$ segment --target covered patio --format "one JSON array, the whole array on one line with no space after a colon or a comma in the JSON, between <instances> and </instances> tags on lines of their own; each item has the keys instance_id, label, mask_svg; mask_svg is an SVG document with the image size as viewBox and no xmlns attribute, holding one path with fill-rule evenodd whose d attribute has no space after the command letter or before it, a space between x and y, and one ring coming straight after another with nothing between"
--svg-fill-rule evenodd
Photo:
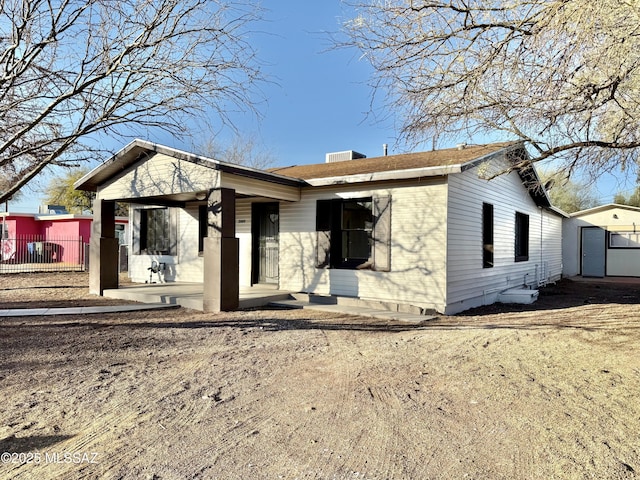
<instances>
[{"instance_id":1,"label":"covered patio","mask_svg":"<svg viewBox=\"0 0 640 480\"><path fill-rule=\"evenodd\" d=\"M268 303L278 283L277 276L269 282L276 286L264 285L255 277L253 269L253 250L243 251L242 259L252 258L250 273L246 267L240 277L240 240L235 229L247 227L247 218L236 219L238 208L251 209L253 202L299 202L301 181L280 175L231 164L139 140L135 140L111 158L76 182L76 189L97 192L94 203L90 257L90 292L101 295L143 301L173 303L208 312L229 311ZM133 207L130 270L138 282L154 263L161 266L166 283L119 287L117 266L118 244L114 233L115 203L125 203ZM252 249L254 232L244 232L247 245Z\"/></svg>"}]
</instances>

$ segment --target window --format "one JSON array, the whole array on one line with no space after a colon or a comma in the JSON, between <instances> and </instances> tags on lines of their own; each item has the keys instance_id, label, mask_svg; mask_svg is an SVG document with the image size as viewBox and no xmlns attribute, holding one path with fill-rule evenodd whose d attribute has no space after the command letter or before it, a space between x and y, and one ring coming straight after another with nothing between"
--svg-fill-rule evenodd
<instances>
[{"instance_id":1,"label":"window","mask_svg":"<svg viewBox=\"0 0 640 480\"><path fill-rule=\"evenodd\" d=\"M483 268L490 268L494 266L494 213L492 204L483 203L482 218L483 255Z\"/></svg>"},{"instance_id":2,"label":"window","mask_svg":"<svg viewBox=\"0 0 640 480\"><path fill-rule=\"evenodd\" d=\"M365 264L371 261L372 231L372 204L371 199L365 199L361 200L345 201L342 203L341 220L341 252L340 256L341 262L340 266L346 268L355 268L367 265Z\"/></svg>"},{"instance_id":3,"label":"window","mask_svg":"<svg viewBox=\"0 0 640 480\"><path fill-rule=\"evenodd\" d=\"M119 245L123 245L127 243L127 240L125 236L125 225L123 224L116 224L115 227L115 236L118 240Z\"/></svg>"},{"instance_id":4,"label":"window","mask_svg":"<svg viewBox=\"0 0 640 480\"><path fill-rule=\"evenodd\" d=\"M377 270L386 271L390 270L390 197L321 200L317 202L316 229L317 233L317 268L337 268L354 269L373 268Z\"/></svg>"},{"instance_id":5,"label":"window","mask_svg":"<svg viewBox=\"0 0 640 480\"><path fill-rule=\"evenodd\" d=\"M529 257L529 216L520 212L516 212L515 217L515 262L528 261Z\"/></svg>"},{"instance_id":6,"label":"window","mask_svg":"<svg viewBox=\"0 0 640 480\"><path fill-rule=\"evenodd\" d=\"M204 249L204 238L208 236L208 216L207 205L200 205L198 211L199 228L198 245L198 253L203 255Z\"/></svg>"},{"instance_id":7,"label":"window","mask_svg":"<svg viewBox=\"0 0 640 480\"><path fill-rule=\"evenodd\" d=\"M176 255L176 222L174 216L169 208L136 209L137 224L139 225L139 244L136 250L138 254Z\"/></svg>"},{"instance_id":8,"label":"window","mask_svg":"<svg viewBox=\"0 0 640 480\"><path fill-rule=\"evenodd\" d=\"M630 231L626 232L618 231L620 232L610 232L609 237L609 248L626 248L624 249L640 248L640 233Z\"/></svg>"}]
</instances>

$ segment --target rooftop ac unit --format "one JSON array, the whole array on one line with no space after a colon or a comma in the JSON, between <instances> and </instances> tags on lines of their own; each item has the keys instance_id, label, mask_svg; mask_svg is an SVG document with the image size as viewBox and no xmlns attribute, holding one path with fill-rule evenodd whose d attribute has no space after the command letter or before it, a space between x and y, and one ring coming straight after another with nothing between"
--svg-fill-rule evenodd
<instances>
[{"instance_id":1,"label":"rooftop ac unit","mask_svg":"<svg viewBox=\"0 0 640 480\"><path fill-rule=\"evenodd\" d=\"M366 158L366 155L360 153L352 150L346 150L348 151L335 152L326 154L326 163L340 162L343 161L358 159Z\"/></svg>"}]
</instances>

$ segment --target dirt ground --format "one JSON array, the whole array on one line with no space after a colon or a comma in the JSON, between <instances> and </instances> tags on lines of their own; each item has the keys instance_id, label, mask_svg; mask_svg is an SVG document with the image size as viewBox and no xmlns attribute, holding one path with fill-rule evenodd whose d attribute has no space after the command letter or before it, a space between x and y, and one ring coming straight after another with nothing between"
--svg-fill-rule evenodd
<instances>
[{"instance_id":1,"label":"dirt ground","mask_svg":"<svg viewBox=\"0 0 640 480\"><path fill-rule=\"evenodd\" d=\"M539 301L531 306L494 306L414 324L306 311L260 310L211 315L184 309L103 315L0 318L0 478L33 479L409 479L531 479L634 478L640 475L640 286L593 285L565 281L543 290ZM86 273L0 275L0 308L105 304L118 302L88 295Z\"/></svg>"}]
</instances>

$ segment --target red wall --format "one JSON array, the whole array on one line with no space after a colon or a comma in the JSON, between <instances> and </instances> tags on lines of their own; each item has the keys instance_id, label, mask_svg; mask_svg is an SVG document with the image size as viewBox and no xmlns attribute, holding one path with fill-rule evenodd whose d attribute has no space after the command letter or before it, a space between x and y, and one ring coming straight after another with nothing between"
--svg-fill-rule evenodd
<instances>
[{"instance_id":1,"label":"red wall","mask_svg":"<svg viewBox=\"0 0 640 480\"><path fill-rule=\"evenodd\" d=\"M57 244L50 249L52 258L59 262L77 262L84 248L83 244L90 242L92 218L46 218L38 221L35 215L13 215L9 214L5 221L10 238L18 240L15 247L18 258L27 258L28 243L44 241Z\"/></svg>"},{"instance_id":2,"label":"red wall","mask_svg":"<svg viewBox=\"0 0 640 480\"><path fill-rule=\"evenodd\" d=\"M31 217L27 217L15 216L17 217L8 216L7 223L13 220L14 224L14 230L9 229L10 234L13 234L17 236L28 235L36 235L41 234L41 231L39 223L35 218Z\"/></svg>"}]
</instances>

